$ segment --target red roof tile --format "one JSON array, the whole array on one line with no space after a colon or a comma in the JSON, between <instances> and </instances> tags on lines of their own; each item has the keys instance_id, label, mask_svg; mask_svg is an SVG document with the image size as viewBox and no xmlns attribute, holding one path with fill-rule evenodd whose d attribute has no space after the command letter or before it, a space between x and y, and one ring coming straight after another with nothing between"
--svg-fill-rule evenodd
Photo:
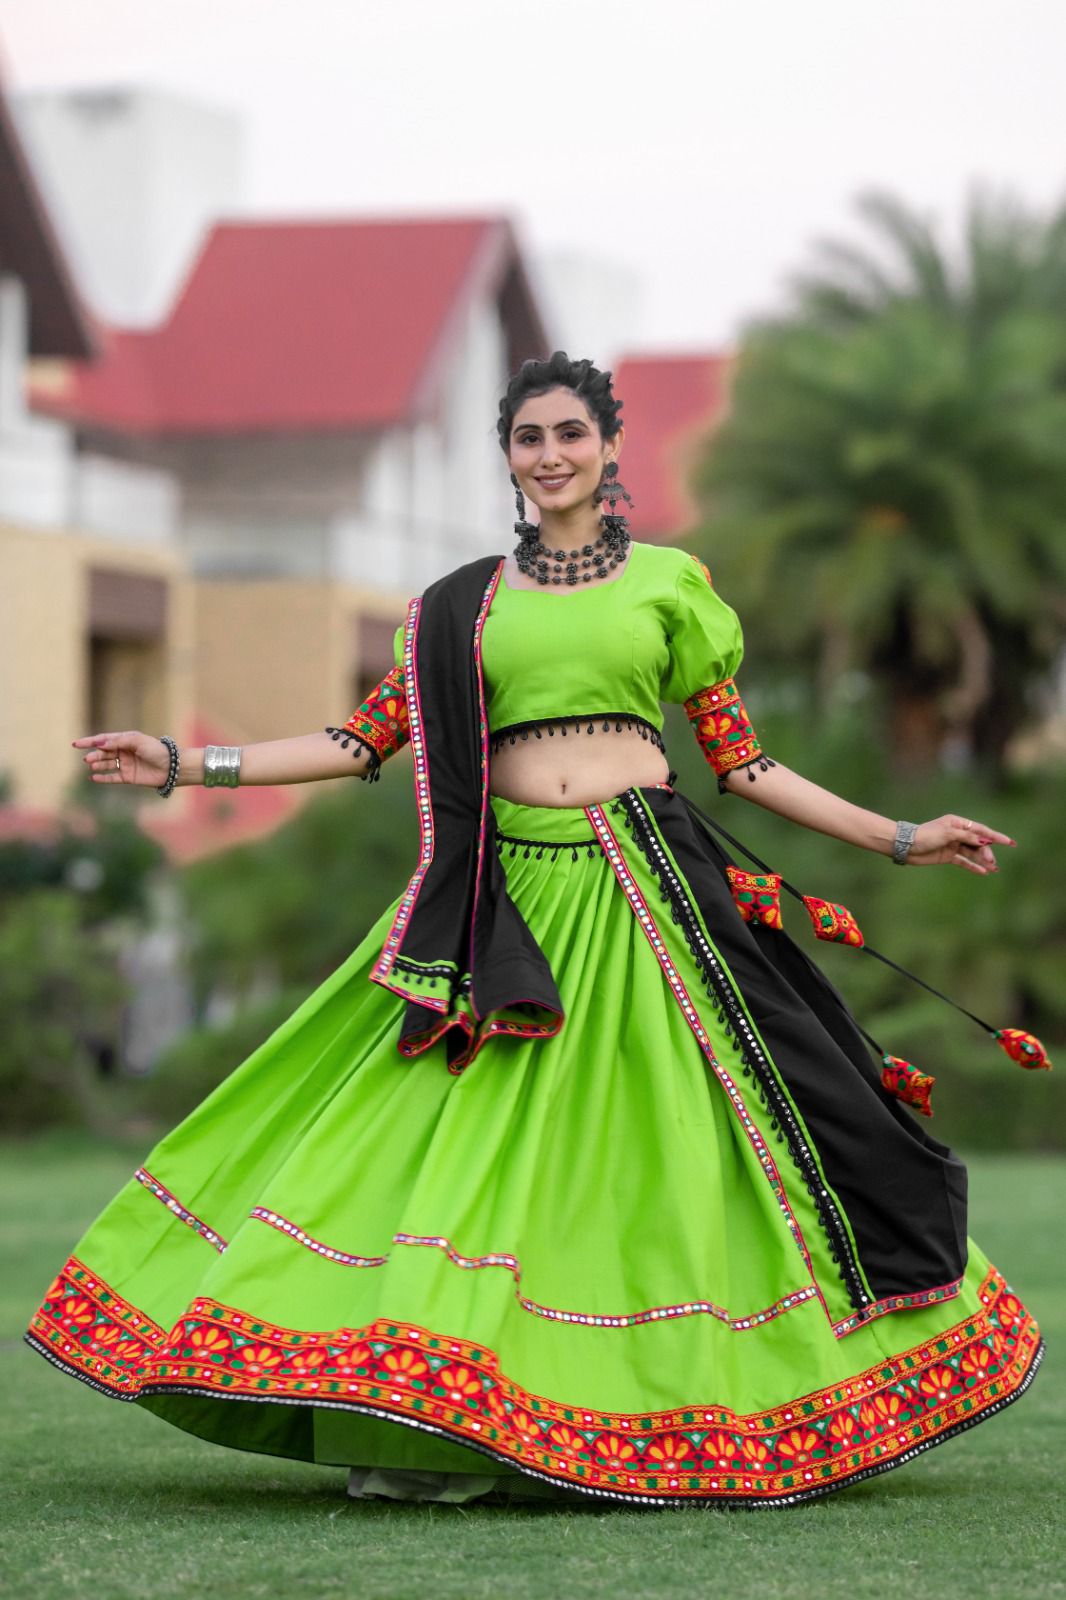
<instances>
[{"instance_id":1,"label":"red roof tile","mask_svg":"<svg viewBox=\"0 0 1066 1600\"><path fill-rule=\"evenodd\" d=\"M729 354L625 356L613 368L612 388L624 403L621 418L627 430L618 471L635 503L629 518L635 537L653 542L668 542L679 538L694 524L699 511L687 487L687 477L706 438L727 410L729 381L735 357Z\"/></svg>"},{"instance_id":2,"label":"red roof tile","mask_svg":"<svg viewBox=\"0 0 1066 1600\"><path fill-rule=\"evenodd\" d=\"M167 320L155 330L110 332L102 358L92 365L74 364L31 391L35 407L56 416L141 433L236 433L376 427L411 417L424 400L455 316L486 277L494 284L514 263L518 251L510 223L504 218L303 222L226 222L213 227Z\"/></svg>"}]
</instances>

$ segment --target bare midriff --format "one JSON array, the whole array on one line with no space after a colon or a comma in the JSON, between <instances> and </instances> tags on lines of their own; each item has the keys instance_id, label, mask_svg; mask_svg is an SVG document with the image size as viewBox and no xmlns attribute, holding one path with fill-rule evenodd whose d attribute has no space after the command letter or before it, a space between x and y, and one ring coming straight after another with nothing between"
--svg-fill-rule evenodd
<instances>
[{"instance_id":1,"label":"bare midriff","mask_svg":"<svg viewBox=\"0 0 1066 1600\"><path fill-rule=\"evenodd\" d=\"M616 731L613 725L608 733L598 729L591 735L507 744L491 756L490 792L520 805L565 807L582 806L605 801L629 787L653 785L668 780L667 758L635 728Z\"/></svg>"},{"instance_id":2,"label":"bare midriff","mask_svg":"<svg viewBox=\"0 0 1066 1600\"><path fill-rule=\"evenodd\" d=\"M670 774L665 756L636 726L616 729L614 720L606 732L598 724L592 734L572 732L566 737L516 739L515 743L506 743L491 755L489 792L516 803L534 806L574 807L604 802L627 788L665 782ZM537 590L538 584L519 571L513 556L506 557L503 576L508 588ZM566 605L573 597L565 591L543 598L546 604ZM617 576L606 582L617 582L632 556L632 551Z\"/></svg>"}]
</instances>

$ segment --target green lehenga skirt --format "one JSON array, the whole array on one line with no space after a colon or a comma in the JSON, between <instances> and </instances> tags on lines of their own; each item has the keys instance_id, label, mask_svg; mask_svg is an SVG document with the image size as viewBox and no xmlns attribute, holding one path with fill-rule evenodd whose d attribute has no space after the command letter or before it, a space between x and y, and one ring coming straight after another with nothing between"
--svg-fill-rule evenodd
<instances>
[{"instance_id":1,"label":"green lehenga skirt","mask_svg":"<svg viewBox=\"0 0 1066 1600\"><path fill-rule=\"evenodd\" d=\"M395 1046L404 1001L367 978L391 921L391 907L343 965L190 1116L161 1141L83 1237L34 1316L27 1339L60 1368L218 1444L350 1467L464 1475L479 1488L512 1484L649 1505L692 1501L787 1505L886 1469L997 1411L1025 1389L1041 1355L1036 1323L973 1243L961 1280L917 1293L867 1299L859 1316L841 1302L840 1263L816 1211L817 1187L801 1182L782 1154L780 1116L737 1070L736 1028L706 1001L682 927L673 920L648 859L627 836L618 807L534 808L493 800L510 895L552 964L567 1018L552 1040L492 1039L459 1076L448 1073L441 1043L410 1061Z\"/></svg>"}]
</instances>

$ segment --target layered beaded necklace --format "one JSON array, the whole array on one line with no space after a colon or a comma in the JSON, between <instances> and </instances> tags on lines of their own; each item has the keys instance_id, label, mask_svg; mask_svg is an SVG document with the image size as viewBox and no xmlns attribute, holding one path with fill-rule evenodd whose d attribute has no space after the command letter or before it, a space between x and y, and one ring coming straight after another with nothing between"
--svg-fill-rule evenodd
<instances>
[{"instance_id":1,"label":"layered beaded necklace","mask_svg":"<svg viewBox=\"0 0 1066 1600\"><path fill-rule=\"evenodd\" d=\"M623 518L601 517L603 528L595 542L571 551L551 550L541 542L538 529L528 523L514 552L517 568L524 574L535 579L539 585L564 584L571 586L605 578L624 561L631 539Z\"/></svg>"}]
</instances>

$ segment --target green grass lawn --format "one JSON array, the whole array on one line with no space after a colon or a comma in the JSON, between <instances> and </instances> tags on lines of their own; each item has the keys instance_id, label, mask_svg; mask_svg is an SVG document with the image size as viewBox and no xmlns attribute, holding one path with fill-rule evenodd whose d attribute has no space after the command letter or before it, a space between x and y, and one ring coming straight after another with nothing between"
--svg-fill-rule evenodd
<instances>
[{"instance_id":1,"label":"green grass lawn","mask_svg":"<svg viewBox=\"0 0 1066 1600\"><path fill-rule=\"evenodd\" d=\"M132 1406L116 1404L57 1372L19 1341L26 1319L81 1232L143 1153L54 1138L1 1149L0 1352L7 1381L2 1451L5 1472L3 1554L7 1594L41 1600L168 1600L172 1597L352 1596L354 1600L552 1600L558 1597L792 1597L1028 1597L1066 1595L1059 1489L1064 1448L1066 1304L1062 1267L1066 1162L1050 1158L985 1158L972 1163L972 1232L1040 1319L1051 1349L1030 1393L1000 1416L891 1473L795 1510L724 1511L701 1508L650 1510L408 1506L346 1501L341 1471L247 1455L204 1444Z\"/></svg>"}]
</instances>

